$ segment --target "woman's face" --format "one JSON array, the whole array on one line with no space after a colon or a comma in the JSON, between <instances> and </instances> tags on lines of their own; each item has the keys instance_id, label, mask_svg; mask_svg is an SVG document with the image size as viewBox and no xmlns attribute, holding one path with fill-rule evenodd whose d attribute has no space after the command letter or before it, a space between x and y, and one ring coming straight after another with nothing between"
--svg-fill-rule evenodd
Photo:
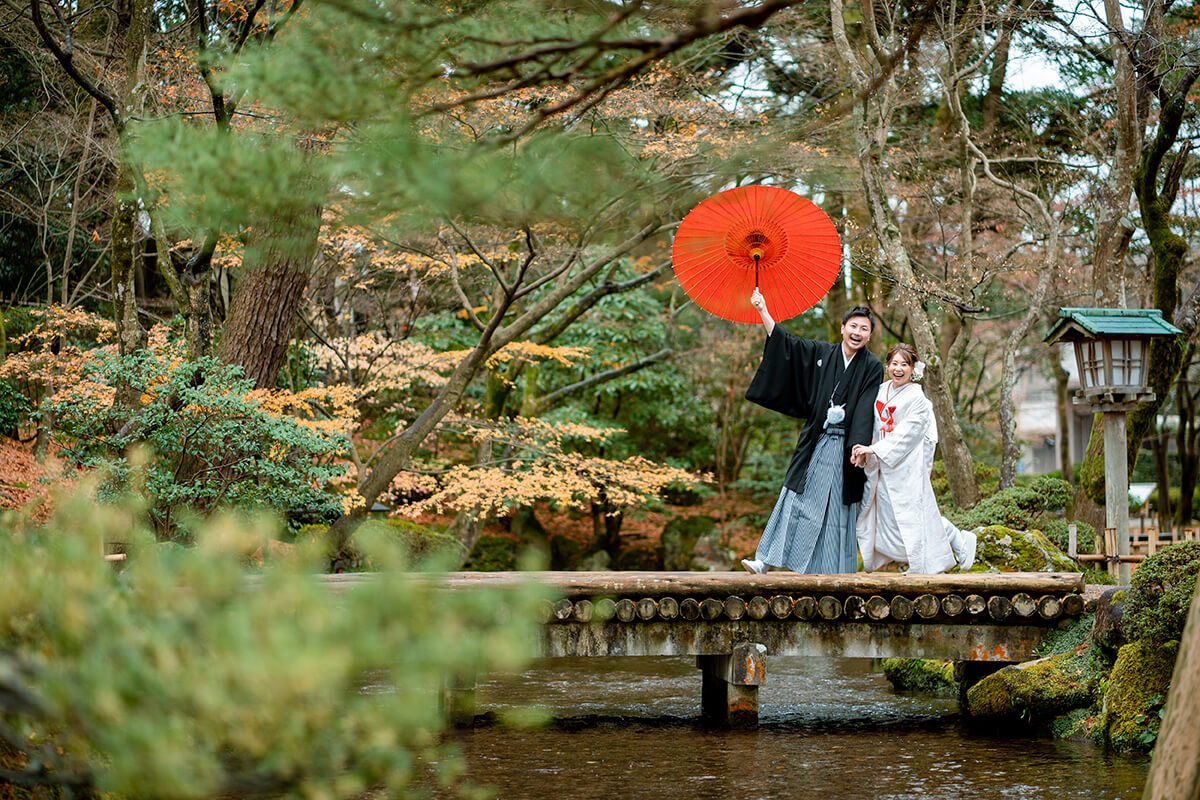
<instances>
[{"instance_id":1,"label":"woman's face","mask_svg":"<svg viewBox=\"0 0 1200 800\"><path fill-rule=\"evenodd\" d=\"M910 381L914 368L913 364L909 362L903 353L895 353L888 363L887 368L887 372L892 381L895 386L902 386Z\"/></svg>"}]
</instances>

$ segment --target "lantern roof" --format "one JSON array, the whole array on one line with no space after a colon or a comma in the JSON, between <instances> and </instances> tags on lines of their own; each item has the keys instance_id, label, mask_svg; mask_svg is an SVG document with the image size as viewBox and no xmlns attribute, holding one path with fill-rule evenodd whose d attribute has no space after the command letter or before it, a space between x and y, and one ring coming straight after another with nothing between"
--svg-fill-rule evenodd
<instances>
[{"instance_id":1,"label":"lantern roof","mask_svg":"<svg viewBox=\"0 0 1200 800\"><path fill-rule=\"evenodd\" d=\"M1180 334L1182 331L1164 320L1159 309L1068 308L1059 308L1059 318L1043 341L1050 343L1061 341L1076 341L1084 339L1167 336Z\"/></svg>"}]
</instances>

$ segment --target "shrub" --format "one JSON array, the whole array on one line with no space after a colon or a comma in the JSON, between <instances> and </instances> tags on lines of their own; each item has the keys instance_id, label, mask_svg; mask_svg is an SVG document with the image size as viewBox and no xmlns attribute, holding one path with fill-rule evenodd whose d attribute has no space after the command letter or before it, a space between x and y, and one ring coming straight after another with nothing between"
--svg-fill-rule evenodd
<instances>
[{"instance_id":1,"label":"shrub","mask_svg":"<svg viewBox=\"0 0 1200 800\"><path fill-rule=\"evenodd\" d=\"M1200 542L1185 542L1170 545L1149 557L1137 568L1132 577L1130 597L1125 608L1122 625L1128 641L1146 639L1161 643L1181 638L1200 567Z\"/></svg>"},{"instance_id":2,"label":"shrub","mask_svg":"<svg viewBox=\"0 0 1200 800\"><path fill-rule=\"evenodd\" d=\"M1052 518L1046 515L1064 510L1073 501L1073 491L1070 484L1060 479L1042 475L1035 477L1026 485L1019 485L998 491L982 500L970 510L952 515L954 520L961 528L973 528L981 526L999 525L1018 530L1043 529ZM1065 526L1063 530L1065 546Z\"/></svg>"},{"instance_id":3,"label":"shrub","mask_svg":"<svg viewBox=\"0 0 1200 800\"><path fill-rule=\"evenodd\" d=\"M485 592L440 591L433 581L408 579L400 549L384 537L366 536L359 544L389 573L334 596L316 572L321 552L301 547L293 558L268 561L259 574L249 575L245 554L280 532L275 525L220 517L198 527L196 548L155 542L139 510L74 497L59 501L55 518L43 529L5 518L0 535L0 649L5 697L5 727L21 733L5 737L16 753L0 753L1 762L27 780L43 782L42 798L58 783L68 796L139 798L298 797L350 800L372 794L396 798L425 797L435 787L452 795L465 768L439 736L447 721L438 699L442 685L488 671L520 669L527 661L543 591L532 585ZM131 543L128 558L115 567L97 557L105 542L118 537Z\"/></svg>"},{"instance_id":4,"label":"shrub","mask_svg":"<svg viewBox=\"0 0 1200 800\"><path fill-rule=\"evenodd\" d=\"M28 399L8 381L0 380L0 435L15 438L20 424L28 415L32 409Z\"/></svg>"},{"instance_id":5,"label":"shrub","mask_svg":"<svg viewBox=\"0 0 1200 800\"><path fill-rule=\"evenodd\" d=\"M1044 518L1037 521L1043 533L1057 546L1064 552L1069 552L1069 526L1071 522L1063 518ZM1089 523L1078 520L1073 522L1077 528L1077 553L1088 554L1095 552L1095 530Z\"/></svg>"},{"instance_id":6,"label":"shrub","mask_svg":"<svg viewBox=\"0 0 1200 800\"><path fill-rule=\"evenodd\" d=\"M193 361L171 360L168 354L147 351L124 358L98 353L85 367L82 380L71 392L63 392L43 405L55 412L64 461L80 470L102 469L109 479L100 486L100 499L112 501L131 489L146 493L160 537L187 537L179 523L181 515L194 512L205 514L218 508L269 509L314 519L335 517L340 509L328 482L344 469L330 464L331 457L347 448L347 438L335 429L313 425L271 407L270 396L253 393L252 382L242 377L240 370L212 359ZM114 386L129 385L141 393L140 404L131 411L112 401Z\"/></svg>"}]
</instances>

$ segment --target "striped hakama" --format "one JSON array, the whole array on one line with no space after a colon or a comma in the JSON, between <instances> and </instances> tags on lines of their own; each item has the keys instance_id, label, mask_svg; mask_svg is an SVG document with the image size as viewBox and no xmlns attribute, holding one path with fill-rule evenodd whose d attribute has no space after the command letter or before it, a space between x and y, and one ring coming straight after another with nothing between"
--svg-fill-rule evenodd
<instances>
[{"instance_id":1,"label":"striped hakama","mask_svg":"<svg viewBox=\"0 0 1200 800\"><path fill-rule=\"evenodd\" d=\"M801 573L820 574L853 573L857 570L856 540L855 527L859 504L845 505L842 501L844 431L830 428L822 432L808 466L803 493L793 491L785 486L782 490L760 540L755 558L765 564Z\"/></svg>"}]
</instances>

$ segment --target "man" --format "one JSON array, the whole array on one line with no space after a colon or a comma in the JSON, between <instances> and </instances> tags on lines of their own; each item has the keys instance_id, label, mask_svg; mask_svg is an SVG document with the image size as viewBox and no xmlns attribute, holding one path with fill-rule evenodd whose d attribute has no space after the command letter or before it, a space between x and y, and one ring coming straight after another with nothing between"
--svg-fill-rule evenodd
<instances>
[{"instance_id":1,"label":"man","mask_svg":"<svg viewBox=\"0 0 1200 800\"><path fill-rule=\"evenodd\" d=\"M857 568L855 522L866 479L864 471L850 462L853 445L870 444L873 428L872 404L884 374L880 360L866 349L874 327L874 318L866 307L854 307L843 316L841 343L820 342L792 336L774 323L757 288L749 301L759 313L768 336L762 360L745 398L772 410L806 420L791 460L781 493L761 538L754 558L741 561L749 572L762 573L773 567L808 573L854 573Z\"/></svg>"}]
</instances>

